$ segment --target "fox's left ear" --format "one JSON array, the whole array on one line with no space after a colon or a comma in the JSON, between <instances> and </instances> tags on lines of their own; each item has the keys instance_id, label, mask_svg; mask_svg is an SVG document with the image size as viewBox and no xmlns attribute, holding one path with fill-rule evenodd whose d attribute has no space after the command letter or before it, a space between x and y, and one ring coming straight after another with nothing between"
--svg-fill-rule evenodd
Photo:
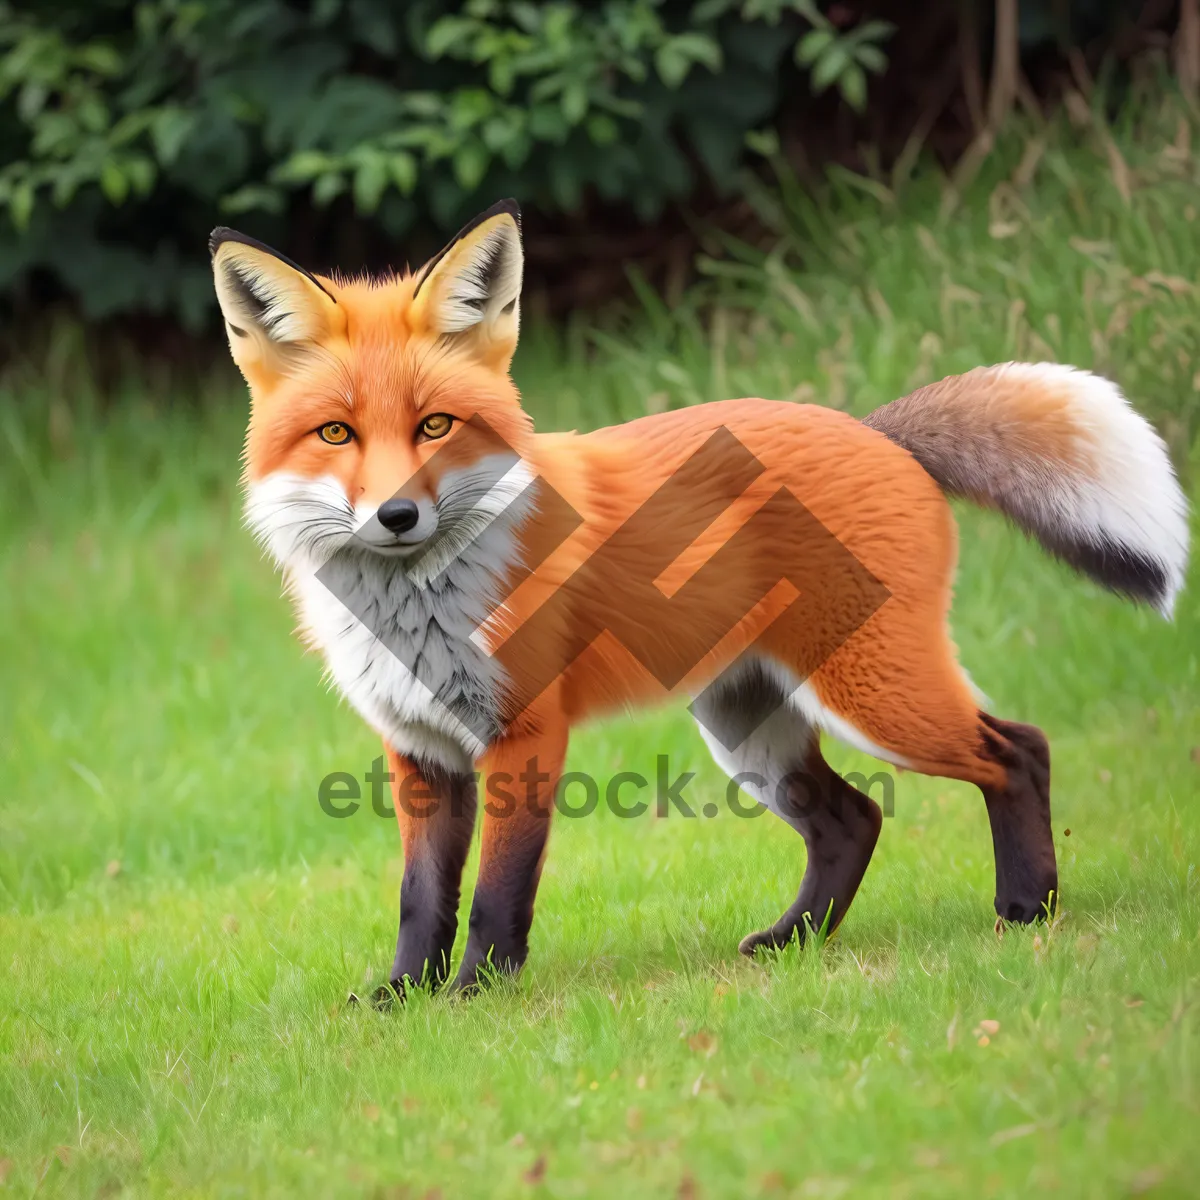
<instances>
[{"instance_id":1,"label":"fox's left ear","mask_svg":"<svg viewBox=\"0 0 1200 1200\"><path fill-rule=\"evenodd\" d=\"M435 334L463 339L463 344L489 365L506 368L516 347L519 327L519 301L523 271L523 253L520 230L520 210L515 200L505 200L494 205L462 229L451 242L418 273L412 312L415 325Z\"/></svg>"}]
</instances>

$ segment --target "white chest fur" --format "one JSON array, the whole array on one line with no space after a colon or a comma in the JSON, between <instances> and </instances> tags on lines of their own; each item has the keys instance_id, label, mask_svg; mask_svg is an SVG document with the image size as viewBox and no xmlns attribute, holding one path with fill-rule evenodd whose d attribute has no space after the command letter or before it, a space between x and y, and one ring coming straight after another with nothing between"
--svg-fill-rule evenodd
<instances>
[{"instance_id":1,"label":"white chest fur","mask_svg":"<svg viewBox=\"0 0 1200 1200\"><path fill-rule=\"evenodd\" d=\"M496 586L495 574L464 555L433 580L416 582L398 562L359 552L335 556L317 573L291 577L304 630L324 655L331 678L353 707L397 750L424 761L435 760L460 770L476 760L498 730L498 694L502 676L498 665L479 647L477 631L487 618Z\"/></svg>"},{"instance_id":2,"label":"white chest fur","mask_svg":"<svg viewBox=\"0 0 1200 1200\"><path fill-rule=\"evenodd\" d=\"M247 522L284 571L306 638L321 650L333 682L354 707L396 750L418 759L467 770L500 731L500 703L505 673L489 653L482 632L503 610L503 580L518 557L516 530L531 512L532 476L524 461L503 457L444 475L437 505L439 533L414 560L377 553L354 536L370 515L356 512L337 480L278 473L250 486L247 497Z\"/></svg>"}]
</instances>

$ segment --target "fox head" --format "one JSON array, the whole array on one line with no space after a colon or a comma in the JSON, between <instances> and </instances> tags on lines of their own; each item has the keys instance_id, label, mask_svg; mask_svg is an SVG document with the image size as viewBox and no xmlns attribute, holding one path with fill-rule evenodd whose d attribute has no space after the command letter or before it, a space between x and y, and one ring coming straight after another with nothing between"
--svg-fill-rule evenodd
<instances>
[{"instance_id":1,"label":"fox head","mask_svg":"<svg viewBox=\"0 0 1200 1200\"><path fill-rule=\"evenodd\" d=\"M252 407L244 455L248 522L282 566L318 565L344 545L379 556L412 557L449 536L463 545L464 524L478 519L480 506L496 505L496 485L517 472L532 430L508 371L518 338L523 258L517 203L504 200L478 216L417 273L366 280L315 275L265 245L228 228L217 228L209 238L215 284L232 355L249 386Z\"/></svg>"}]
</instances>

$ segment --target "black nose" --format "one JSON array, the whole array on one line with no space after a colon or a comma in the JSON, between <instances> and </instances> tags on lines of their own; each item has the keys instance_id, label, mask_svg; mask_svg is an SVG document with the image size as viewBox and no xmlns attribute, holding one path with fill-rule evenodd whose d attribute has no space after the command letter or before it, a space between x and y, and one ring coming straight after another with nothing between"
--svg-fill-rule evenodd
<instances>
[{"instance_id":1,"label":"black nose","mask_svg":"<svg viewBox=\"0 0 1200 1200\"><path fill-rule=\"evenodd\" d=\"M408 499L400 499L392 498L380 505L376 514L381 524L392 533L399 534L407 532L414 528L418 522L419 512L416 502Z\"/></svg>"}]
</instances>

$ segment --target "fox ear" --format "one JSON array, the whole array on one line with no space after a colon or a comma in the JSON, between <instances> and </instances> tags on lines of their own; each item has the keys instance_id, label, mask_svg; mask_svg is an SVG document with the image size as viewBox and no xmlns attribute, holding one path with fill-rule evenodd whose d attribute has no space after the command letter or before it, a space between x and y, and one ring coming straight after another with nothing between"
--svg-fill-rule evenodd
<instances>
[{"instance_id":1,"label":"fox ear","mask_svg":"<svg viewBox=\"0 0 1200 1200\"><path fill-rule=\"evenodd\" d=\"M336 300L315 276L260 242L222 226L213 231L209 241L216 291L226 326L233 358L245 375L282 372L292 355L327 338L343 324Z\"/></svg>"},{"instance_id":2,"label":"fox ear","mask_svg":"<svg viewBox=\"0 0 1200 1200\"><path fill-rule=\"evenodd\" d=\"M461 338L485 361L506 367L516 347L519 325L519 301L523 271L523 253L520 229L520 210L515 200L504 200L489 208L461 230L452 241L419 272L414 296L413 313L417 326L437 335Z\"/></svg>"}]
</instances>

